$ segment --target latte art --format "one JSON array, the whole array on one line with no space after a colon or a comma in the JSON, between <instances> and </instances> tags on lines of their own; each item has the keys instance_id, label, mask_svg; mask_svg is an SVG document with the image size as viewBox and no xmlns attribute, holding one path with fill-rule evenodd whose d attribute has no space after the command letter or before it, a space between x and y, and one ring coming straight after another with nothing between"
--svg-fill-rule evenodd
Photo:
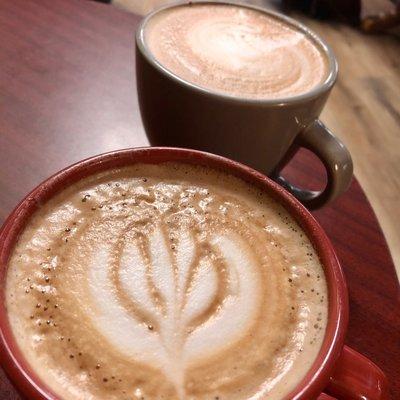
<instances>
[{"instance_id":1,"label":"latte art","mask_svg":"<svg viewBox=\"0 0 400 400\"><path fill-rule=\"evenodd\" d=\"M240 239L214 236L209 243L203 243L203 251L196 250L195 242L187 230L176 238L175 252L170 252L170 238L159 225L148 239L148 243L144 244L143 239L134 244L135 239L125 245L116 261L120 261L118 274L120 281L115 284L116 291L109 289L113 284L108 275L110 266L115 267L109 250L103 249L92 256L93 260L89 279L92 297L97 299L94 323L98 329L120 352L151 365L157 365L174 385L180 399L186 398L184 386L185 371L191 366L227 348L247 333L258 313L258 300L260 293L256 262L249 257L243 256L247 252L243 243L240 247ZM126 305L125 310L120 304Z\"/></svg>"},{"instance_id":2,"label":"latte art","mask_svg":"<svg viewBox=\"0 0 400 400\"><path fill-rule=\"evenodd\" d=\"M203 5L196 4L171 8L157 14L148 21L145 32L145 40L157 61L179 77L197 85L231 95L254 98L273 98L291 96L307 92L325 80L328 70L326 57L314 42L302 32L289 25L265 13L239 6L211 4Z\"/></svg>"},{"instance_id":3,"label":"latte art","mask_svg":"<svg viewBox=\"0 0 400 400\"><path fill-rule=\"evenodd\" d=\"M10 322L17 341L29 363L45 383L64 399L216 399L248 399L266 395L271 399L280 399L300 381L318 353L325 332L327 309L327 291L322 268L309 241L285 211L268 197L238 179L209 169L178 164L142 165L104 172L85 179L60 193L35 214L22 234L11 258L8 272L6 298Z\"/></svg>"}]
</instances>

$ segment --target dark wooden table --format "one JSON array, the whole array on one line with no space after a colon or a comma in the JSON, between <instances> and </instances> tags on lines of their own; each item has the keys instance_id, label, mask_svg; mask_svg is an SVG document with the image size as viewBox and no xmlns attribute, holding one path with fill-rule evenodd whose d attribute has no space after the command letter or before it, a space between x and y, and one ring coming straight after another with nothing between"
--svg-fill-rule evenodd
<instances>
[{"instance_id":1,"label":"dark wooden table","mask_svg":"<svg viewBox=\"0 0 400 400\"><path fill-rule=\"evenodd\" d=\"M147 145L147 140L140 120L137 101L134 68L134 34L139 18L109 6L82 0L0 0L0 223L24 195L46 177L69 164L92 155L120 148ZM346 274L349 289L351 306L347 343L376 362L386 373L390 382L392 399L400 399L400 337L399 288L393 264L382 233L368 201L355 179L350 190L334 203L315 214L334 244ZM302 152L285 172L298 182L313 186L321 184L318 171L320 167L309 153ZM20 399L0 369L0 400Z\"/></svg>"}]
</instances>

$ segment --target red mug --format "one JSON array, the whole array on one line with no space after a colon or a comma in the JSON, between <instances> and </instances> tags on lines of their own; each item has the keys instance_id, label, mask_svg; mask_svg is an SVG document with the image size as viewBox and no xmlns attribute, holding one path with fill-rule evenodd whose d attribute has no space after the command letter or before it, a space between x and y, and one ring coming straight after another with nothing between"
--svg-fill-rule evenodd
<instances>
[{"instance_id":1,"label":"red mug","mask_svg":"<svg viewBox=\"0 0 400 400\"><path fill-rule=\"evenodd\" d=\"M318 355L312 366L294 390L282 400L388 400L388 384L385 375L374 363L355 351L344 345L349 310L347 290L344 275L332 246L324 231L305 207L283 188L262 174L242 164L223 157L203 152L186 149L160 148L141 148L121 150L100 155L79 162L57 173L42 183L23 199L10 215L2 227L0 233L0 361L1 365L19 392L30 400L59 400L58 396L50 390L37 376L25 359L14 338L8 320L4 293L8 260L19 235L30 217L43 203L67 186L87 176L105 170L140 163L155 164L165 162L180 162L204 166L225 171L263 190L286 208L308 236L319 256L324 267L329 293L329 312L327 327L323 343Z\"/></svg>"}]
</instances>

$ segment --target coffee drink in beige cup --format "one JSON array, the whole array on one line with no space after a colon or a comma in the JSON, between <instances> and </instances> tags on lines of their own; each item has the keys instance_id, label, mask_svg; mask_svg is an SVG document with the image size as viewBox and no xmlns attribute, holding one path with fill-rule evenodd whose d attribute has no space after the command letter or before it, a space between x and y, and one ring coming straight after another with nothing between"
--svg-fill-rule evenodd
<instances>
[{"instance_id":1,"label":"coffee drink in beige cup","mask_svg":"<svg viewBox=\"0 0 400 400\"><path fill-rule=\"evenodd\" d=\"M221 154L245 163L273 177L310 208L316 208L335 198L347 188L352 176L352 164L350 156L344 145L317 119L337 76L337 64L332 52L317 36L295 21L279 14L246 5L239 5L227 2L194 1L180 3L163 8L149 15L142 23L137 32L137 83L142 118L151 144L194 148ZM296 188L280 176L279 172L300 147L307 147L319 157L327 169L328 180L326 188L318 193Z\"/></svg>"},{"instance_id":2,"label":"coffee drink in beige cup","mask_svg":"<svg viewBox=\"0 0 400 400\"><path fill-rule=\"evenodd\" d=\"M201 5L171 8L150 18L146 28L145 39L150 50L159 63L182 79L207 89L233 96L260 99L290 97L308 92L327 78L329 69L327 57L316 44L303 33L269 15L256 10L229 5L220 5L205 4Z\"/></svg>"},{"instance_id":3,"label":"coffee drink in beige cup","mask_svg":"<svg viewBox=\"0 0 400 400\"><path fill-rule=\"evenodd\" d=\"M33 370L58 398L66 400L141 399L199 400L267 398L273 400L283 399L304 378L320 351L327 323L328 301L327 284L319 258L305 233L284 208L264 192L238 178L212 168L173 162L154 165L139 164L106 170L90 175L61 190L34 213L21 233L9 260L5 297L9 321L18 346Z\"/></svg>"}]
</instances>

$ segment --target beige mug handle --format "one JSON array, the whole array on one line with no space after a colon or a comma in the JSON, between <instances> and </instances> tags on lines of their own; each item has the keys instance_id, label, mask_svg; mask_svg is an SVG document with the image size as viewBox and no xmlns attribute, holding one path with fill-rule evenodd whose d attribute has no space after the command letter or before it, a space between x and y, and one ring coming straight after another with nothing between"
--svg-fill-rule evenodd
<instances>
[{"instance_id":1,"label":"beige mug handle","mask_svg":"<svg viewBox=\"0 0 400 400\"><path fill-rule=\"evenodd\" d=\"M311 209L319 208L332 201L346 190L349 186L351 182L353 174L353 163L349 152L342 142L336 137L332 133L320 120L315 120L296 137L295 145L299 147L303 147L313 152L321 160L325 167L327 172L327 184L324 190L318 191L313 191L299 188L289 182L278 173L274 173L272 178L290 192L307 207Z\"/></svg>"}]
</instances>

